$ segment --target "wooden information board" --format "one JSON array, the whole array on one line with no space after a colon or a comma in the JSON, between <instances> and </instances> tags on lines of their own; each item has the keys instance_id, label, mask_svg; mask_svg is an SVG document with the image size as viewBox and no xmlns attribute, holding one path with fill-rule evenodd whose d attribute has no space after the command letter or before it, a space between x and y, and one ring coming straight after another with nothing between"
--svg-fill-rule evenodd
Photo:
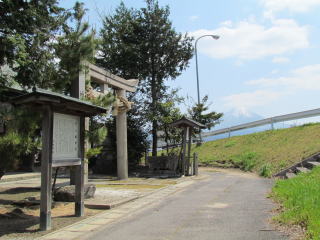
<instances>
[{"instance_id":1,"label":"wooden information board","mask_svg":"<svg viewBox=\"0 0 320 240\"><path fill-rule=\"evenodd\" d=\"M52 166L54 167L61 166L65 166L80 165L81 161L79 147L80 149L80 117L78 116L63 114L54 112L53 117L53 138L52 161Z\"/></svg>"}]
</instances>

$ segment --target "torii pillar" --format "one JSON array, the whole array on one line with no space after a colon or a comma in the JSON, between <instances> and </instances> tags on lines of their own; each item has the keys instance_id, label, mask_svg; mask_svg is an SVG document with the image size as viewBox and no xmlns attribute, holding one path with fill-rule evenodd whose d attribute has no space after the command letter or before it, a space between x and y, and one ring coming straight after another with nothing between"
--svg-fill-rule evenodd
<instances>
[{"instance_id":1,"label":"torii pillar","mask_svg":"<svg viewBox=\"0 0 320 240\"><path fill-rule=\"evenodd\" d=\"M127 179L128 177L128 160L127 139L127 115L126 110L120 110L119 108L116 118L116 128L117 150L117 175L119 179ZM118 90L116 90L117 97L121 97L126 98L126 91L122 89Z\"/></svg>"},{"instance_id":2,"label":"torii pillar","mask_svg":"<svg viewBox=\"0 0 320 240\"><path fill-rule=\"evenodd\" d=\"M131 108L132 103L127 100L126 96L126 92L135 92L139 81L136 79L131 79L127 80L113 74L101 68L89 63L84 63L86 66L86 70L80 72L79 81L79 85L82 90L85 89L85 80L87 79L100 85L100 91L96 94L104 94L108 93L111 89L115 90L116 94L116 100L114 108L114 116L116 116L117 159L117 172L119 180L128 179L128 159L127 136L127 113Z\"/></svg>"}]
</instances>

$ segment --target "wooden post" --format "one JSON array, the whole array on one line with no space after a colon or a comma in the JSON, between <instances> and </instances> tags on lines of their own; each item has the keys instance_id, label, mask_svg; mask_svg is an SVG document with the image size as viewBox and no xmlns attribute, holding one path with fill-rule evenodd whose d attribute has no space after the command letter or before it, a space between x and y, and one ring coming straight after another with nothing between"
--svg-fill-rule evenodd
<instances>
[{"instance_id":1,"label":"wooden post","mask_svg":"<svg viewBox=\"0 0 320 240\"><path fill-rule=\"evenodd\" d=\"M80 117L80 131L79 152L79 156L81 159L81 165L75 167L75 216L79 217L84 216L84 153L85 139L84 135L85 131L85 119L84 117Z\"/></svg>"},{"instance_id":2,"label":"wooden post","mask_svg":"<svg viewBox=\"0 0 320 240\"><path fill-rule=\"evenodd\" d=\"M71 97L77 98L80 99L80 98L85 96L86 90L86 71L84 67L83 68L84 63L80 61L79 68L80 69L78 78L73 79L72 83L71 84ZM70 185L76 185L76 179L75 181L76 175L76 171L78 171L77 167L70 167ZM88 163L86 160L84 163L84 182L88 183ZM86 118L85 123L85 130L89 131L89 118ZM88 140L87 140L85 144L85 150L89 150L90 148L90 144Z\"/></svg>"},{"instance_id":3,"label":"wooden post","mask_svg":"<svg viewBox=\"0 0 320 240\"><path fill-rule=\"evenodd\" d=\"M194 156L194 175L198 175L198 155L195 151Z\"/></svg>"},{"instance_id":4,"label":"wooden post","mask_svg":"<svg viewBox=\"0 0 320 240\"><path fill-rule=\"evenodd\" d=\"M42 144L41 167L41 191L40 214L40 230L46 231L51 229L51 215L52 193L51 189L52 171L52 152L53 130L53 114L52 110L50 106L46 106L43 113L42 130Z\"/></svg>"},{"instance_id":5,"label":"wooden post","mask_svg":"<svg viewBox=\"0 0 320 240\"><path fill-rule=\"evenodd\" d=\"M117 150L117 171L118 177L121 181L128 178L128 164L127 143L127 115L126 111L119 111L116 118L116 128ZM121 89L120 89L118 90L117 91L117 96L126 97L125 94L125 90Z\"/></svg>"},{"instance_id":6,"label":"wooden post","mask_svg":"<svg viewBox=\"0 0 320 240\"><path fill-rule=\"evenodd\" d=\"M183 132L183 141L182 145L183 147L182 162L182 175L185 175L185 169L186 167L185 168L186 164L185 166L186 160L185 162L186 150L186 143L187 133L187 129L188 128L184 127Z\"/></svg>"},{"instance_id":7,"label":"wooden post","mask_svg":"<svg viewBox=\"0 0 320 240\"><path fill-rule=\"evenodd\" d=\"M192 142L191 140L192 132L192 128L190 127L186 128L189 130L187 130L188 134L188 151L187 166L187 173L185 174L189 175L191 174L190 172L191 168L190 170L191 164L191 146Z\"/></svg>"}]
</instances>

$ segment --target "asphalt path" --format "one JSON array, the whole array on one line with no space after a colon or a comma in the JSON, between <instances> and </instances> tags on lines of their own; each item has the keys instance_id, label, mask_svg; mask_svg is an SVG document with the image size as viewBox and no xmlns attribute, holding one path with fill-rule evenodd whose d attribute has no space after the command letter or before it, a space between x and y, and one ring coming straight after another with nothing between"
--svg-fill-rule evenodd
<instances>
[{"instance_id":1,"label":"asphalt path","mask_svg":"<svg viewBox=\"0 0 320 240\"><path fill-rule=\"evenodd\" d=\"M189 186L182 191L169 196L163 200L150 205L141 210L127 216L112 224L108 224L99 231L92 233L88 239L93 240L103 240L107 239L114 240L183 240L187 239L202 240L271 240L289 239L284 234L276 231L273 226L269 224L270 217L270 213L274 206L270 199L266 197L271 188L272 184L271 180L258 177L251 174L229 171L223 172L204 172L208 177Z\"/></svg>"}]
</instances>

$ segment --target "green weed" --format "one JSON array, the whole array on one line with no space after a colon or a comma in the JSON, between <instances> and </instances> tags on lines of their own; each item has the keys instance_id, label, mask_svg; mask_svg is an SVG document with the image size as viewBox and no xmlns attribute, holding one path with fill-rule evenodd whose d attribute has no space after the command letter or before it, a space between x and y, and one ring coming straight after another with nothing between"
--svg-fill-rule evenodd
<instances>
[{"instance_id":1,"label":"green weed","mask_svg":"<svg viewBox=\"0 0 320 240\"><path fill-rule=\"evenodd\" d=\"M301 174L294 178L287 180L278 180L272 190L272 197L282 204L285 210L275 219L282 223L289 224L298 224L302 226L306 227L306 238L311 240L320 240L320 183L320 168L315 168L309 173Z\"/></svg>"},{"instance_id":2,"label":"green weed","mask_svg":"<svg viewBox=\"0 0 320 240\"><path fill-rule=\"evenodd\" d=\"M265 177L271 177L271 165L269 164L265 164L260 168L259 173L259 175Z\"/></svg>"},{"instance_id":3,"label":"green weed","mask_svg":"<svg viewBox=\"0 0 320 240\"><path fill-rule=\"evenodd\" d=\"M257 153L255 152L245 152L239 155L234 156L234 157L232 160L235 165L241 169L245 171L250 171L255 167L257 160Z\"/></svg>"},{"instance_id":4,"label":"green weed","mask_svg":"<svg viewBox=\"0 0 320 240\"><path fill-rule=\"evenodd\" d=\"M234 141L230 141L228 142L223 146L226 148L228 148L233 146L237 143Z\"/></svg>"}]
</instances>

